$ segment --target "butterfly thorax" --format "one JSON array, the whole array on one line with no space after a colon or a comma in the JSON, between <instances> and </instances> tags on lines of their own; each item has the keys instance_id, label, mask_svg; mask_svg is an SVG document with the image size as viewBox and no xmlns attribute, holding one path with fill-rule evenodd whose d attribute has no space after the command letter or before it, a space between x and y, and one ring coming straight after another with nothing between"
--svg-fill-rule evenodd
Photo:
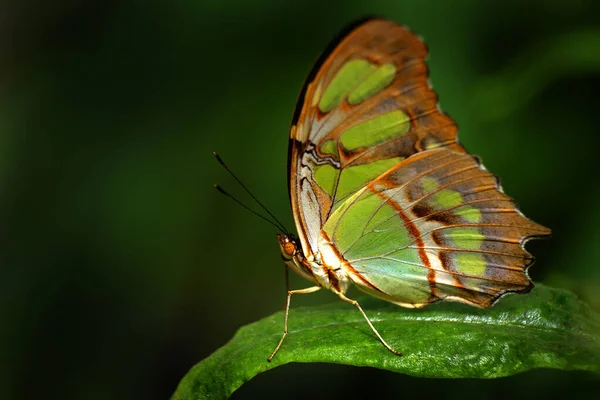
<instances>
[{"instance_id":1,"label":"butterfly thorax","mask_svg":"<svg viewBox=\"0 0 600 400\"><path fill-rule=\"evenodd\" d=\"M280 246L282 257L287 266L304 278L312 281L325 288L344 293L348 287L349 281L345 273L341 268L328 265L322 262L319 252L310 259L305 257L297 238L290 233L285 235L278 235L278 239Z\"/></svg>"}]
</instances>

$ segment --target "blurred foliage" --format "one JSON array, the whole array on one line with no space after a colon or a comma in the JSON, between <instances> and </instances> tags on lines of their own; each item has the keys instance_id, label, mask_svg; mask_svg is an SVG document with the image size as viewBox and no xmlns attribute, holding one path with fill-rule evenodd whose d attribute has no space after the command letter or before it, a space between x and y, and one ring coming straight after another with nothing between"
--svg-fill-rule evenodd
<instances>
[{"instance_id":1,"label":"blurred foliage","mask_svg":"<svg viewBox=\"0 0 600 400\"><path fill-rule=\"evenodd\" d=\"M346 23L368 14L378 14L407 25L424 37L430 48L431 79L444 109L459 122L461 142L503 180L505 191L516 199L527 216L553 229L553 240L528 244L538 261L530 270L533 280L572 290L600 310L600 221L597 150L600 144L595 118L600 87L600 6L592 0L534 1L313 1L117 1L69 0L20 2L7 0L0 7L0 225L2 271L0 309L0 398L122 399L165 399L188 369L226 342L239 327L279 310L284 300L283 268L273 229L212 190L214 180L236 193L242 193L213 159L210 152L215 149L286 225L293 226L286 190L286 149L289 123L301 83L324 46ZM600 379L590 374L537 371L495 381L432 381L372 370L314 364L306 366L289 365L259 376L236 393L237 397L329 398L369 391L375 397L424 393L463 398L464 391L525 398L580 397L595 395ZM297 301L298 306L336 300L324 292ZM296 278L294 288L307 284Z\"/></svg>"}]
</instances>

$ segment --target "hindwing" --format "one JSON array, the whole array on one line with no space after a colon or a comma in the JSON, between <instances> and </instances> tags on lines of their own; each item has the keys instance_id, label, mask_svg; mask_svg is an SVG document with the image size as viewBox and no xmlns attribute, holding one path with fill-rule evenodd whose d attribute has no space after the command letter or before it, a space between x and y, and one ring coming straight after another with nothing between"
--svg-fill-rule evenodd
<instances>
[{"instance_id":1,"label":"hindwing","mask_svg":"<svg viewBox=\"0 0 600 400\"><path fill-rule=\"evenodd\" d=\"M321 233L320 245L335 246L347 274L359 288L373 295L404 306L419 307L440 300L458 301L481 307L489 306L502 295L508 292L527 292L533 285L525 271L534 259L524 248L524 243L532 237L548 235L550 230L526 218L517 208L513 200L503 192L496 177L487 171L475 157L443 149L433 149L415 155L397 165L346 200L329 218Z\"/></svg>"}]
</instances>

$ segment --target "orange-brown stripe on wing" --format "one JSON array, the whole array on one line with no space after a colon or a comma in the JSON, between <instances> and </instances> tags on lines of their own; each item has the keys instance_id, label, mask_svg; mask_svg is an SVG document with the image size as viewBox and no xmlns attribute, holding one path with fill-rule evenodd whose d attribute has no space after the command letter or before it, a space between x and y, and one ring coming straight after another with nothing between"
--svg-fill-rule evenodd
<instances>
[{"instance_id":1,"label":"orange-brown stripe on wing","mask_svg":"<svg viewBox=\"0 0 600 400\"><path fill-rule=\"evenodd\" d=\"M407 214L406 215L398 203L394 201L381 192L376 191L372 185L369 185L369 190L374 193L386 203L394 208L404 223L405 226L410 234L414 239L418 251L419 257L424 266L428 268L427 278L429 285L431 294L430 301L431 302L438 297L436 294L436 279L435 270L431 268L430 262L424 248L424 243L421 237L421 233L415 224L411 220Z\"/></svg>"}]
</instances>

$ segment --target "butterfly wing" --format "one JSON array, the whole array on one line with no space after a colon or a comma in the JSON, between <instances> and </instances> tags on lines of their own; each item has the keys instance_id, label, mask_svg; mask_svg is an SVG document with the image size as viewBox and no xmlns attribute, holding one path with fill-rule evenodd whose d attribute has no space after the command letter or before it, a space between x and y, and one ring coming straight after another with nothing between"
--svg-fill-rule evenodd
<instances>
[{"instance_id":1,"label":"butterfly wing","mask_svg":"<svg viewBox=\"0 0 600 400\"><path fill-rule=\"evenodd\" d=\"M512 199L503 193L497 178L488 172L475 157L441 148L422 152L402 162L349 198L332 214L320 233L319 246L324 258L329 257L326 249L334 247L346 273L359 288L370 294L404 306L419 307L440 300L454 300L486 308L506 292L527 292L533 285L525 271L534 259L524 248L524 243L530 238L549 234L550 230L526 218L516 207Z\"/></svg>"},{"instance_id":2,"label":"butterfly wing","mask_svg":"<svg viewBox=\"0 0 600 400\"><path fill-rule=\"evenodd\" d=\"M458 152L465 152L456 140L456 124L438 109L436 95L429 85L427 68L425 64L426 46L420 39L406 28L387 20L371 19L350 27L331 46L332 51L323 55L304 85L292 123L289 150L289 177L290 195L294 217L305 255L310 258L316 251L319 231L333 210L351 195L403 159L418 152L435 147L446 147Z\"/></svg>"}]
</instances>

